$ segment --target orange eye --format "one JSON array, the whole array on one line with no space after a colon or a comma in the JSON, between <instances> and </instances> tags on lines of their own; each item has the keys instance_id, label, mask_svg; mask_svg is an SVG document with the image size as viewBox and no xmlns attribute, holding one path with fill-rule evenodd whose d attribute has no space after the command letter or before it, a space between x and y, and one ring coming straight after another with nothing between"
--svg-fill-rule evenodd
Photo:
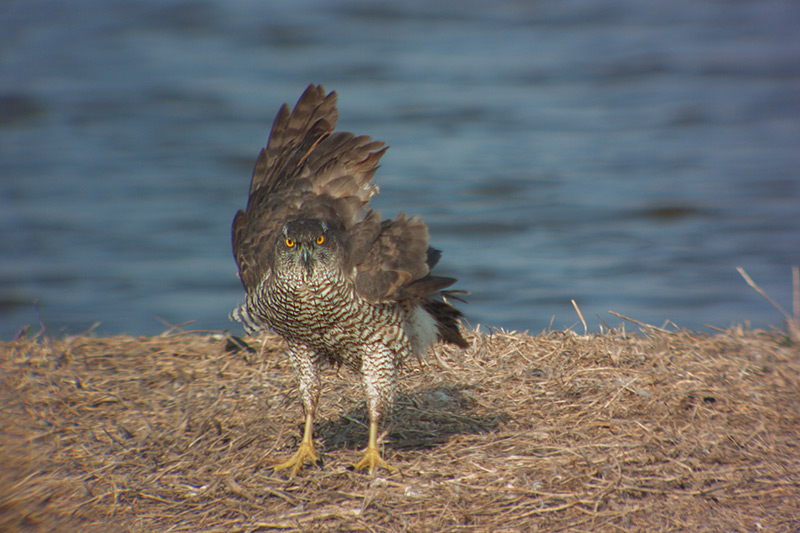
<instances>
[{"instance_id":1,"label":"orange eye","mask_svg":"<svg viewBox=\"0 0 800 533\"><path fill-rule=\"evenodd\" d=\"M321 245L325 242L325 238L323 234L320 234L316 239L316 243L319 245Z\"/></svg>"},{"instance_id":2,"label":"orange eye","mask_svg":"<svg viewBox=\"0 0 800 533\"><path fill-rule=\"evenodd\" d=\"M286 238L285 242L286 246L290 248L295 246L295 242L294 240L290 238Z\"/></svg>"}]
</instances>

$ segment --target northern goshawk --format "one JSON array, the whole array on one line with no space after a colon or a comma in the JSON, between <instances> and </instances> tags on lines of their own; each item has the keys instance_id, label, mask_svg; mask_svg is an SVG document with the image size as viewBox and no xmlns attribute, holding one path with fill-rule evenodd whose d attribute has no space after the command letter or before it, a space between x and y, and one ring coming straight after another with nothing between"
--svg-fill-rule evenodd
<instances>
[{"instance_id":1,"label":"northern goshawk","mask_svg":"<svg viewBox=\"0 0 800 533\"><path fill-rule=\"evenodd\" d=\"M292 477L305 463L318 461L312 438L313 423L321 388L320 373L324 365L347 366L362 376L369 416L369 438L366 453L354 468L373 472L378 467L397 470L383 462L378 447L378 427L391 409L399 368L413 356L421 358L436 340L467 347L457 321L462 314L448 303L446 290L457 280L430 274L441 253L428 245L428 229L419 217L400 214L394 219L381 220L380 214L366 206L379 189L370 181L385 150L384 143L347 132L334 132L338 117L335 92L326 95L322 86L310 84L292 111L284 103L275 119L267 146L259 154L252 177L247 208L236 213L232 229L233 251L246 294L244 303L231 312L231 319L241 322L249 333L267 327L284 337L299 382L305 417L305 430L297 453L274 469L291 468Z\"/></svg>"}]
</instances>

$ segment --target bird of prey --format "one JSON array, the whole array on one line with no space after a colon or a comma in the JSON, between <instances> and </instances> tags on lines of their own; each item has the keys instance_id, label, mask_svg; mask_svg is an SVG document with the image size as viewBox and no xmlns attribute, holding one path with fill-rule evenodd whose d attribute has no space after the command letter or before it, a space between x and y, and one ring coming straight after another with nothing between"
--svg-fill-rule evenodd
<instances>
[{"instance_id":1,"label":"bird of prey","mask_svg":"<svg viewBox=\"0 0 800 533\"><path fill-rule=\"evenodd\" d=\"M277 115L266 147L259 153L252 176L247 207L237 212L232 225L233 252L246 294L244 303L231 312L230 318L242 323L248 333L269 328L285 339L302 398L305 420L303 437L297 453L274 469L290 469L293 477L306 463L319 461L311 435L321 387L321 370L325 365L346 366L361 375L369 414L369 440L364 456L355 466L356 470L396 469L383 461L378 448L378 429L391 409L399 368L411 357L421 358L437 340L463 347L467 346L459 327L460 312L447 301L454 278L431 275L442 252L429 246L428 226L417 216L398 215L395 219L384 219L367 205L379 188L370 182L387 147L369 137L334 131L338 117L335 92L326 94L322 86L309 85L292 111L284 104Z\"/></svg>"}]
</instances>

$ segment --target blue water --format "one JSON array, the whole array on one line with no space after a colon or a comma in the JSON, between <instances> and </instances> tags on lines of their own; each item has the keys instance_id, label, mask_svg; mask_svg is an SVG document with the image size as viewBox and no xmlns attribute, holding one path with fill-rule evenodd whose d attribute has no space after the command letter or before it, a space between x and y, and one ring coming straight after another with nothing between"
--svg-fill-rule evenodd
<instances>
[{"instance_id":1,"label":"blue water","mask_svg":"<svg viewBox=\"0 0 800 533\"><path fill-rule=\"evenodd\" d=\"M187 321L186 329L238 329L225 315L243 296L230 250L230 221L244 203L253 163L281 102L294 103L310 81L339 92L341 127L391 144L376 178L383 191L374 203L387 217L401 211L421 214L430 226L433 244L445 251L439 271L460 278L459 286L472 292L465 310L471 322L525 331L569 327L579 320L569 300L575 299L593 331L599 323L620 324L609 309L659 326L668 321L693 329L747 322L758 327L781 324L782 316L743 282L734 267L741 266L788 310L791 304L791 266L800 264L800 6L795 0L728 1L574 0L557 2L495 1L206 1L6 0L0 5L0 338L10 338L26 323L39 330L40 318L50 333L81 332L99 322L97 333L155 334Z\"/></svg>"}]
</instances>

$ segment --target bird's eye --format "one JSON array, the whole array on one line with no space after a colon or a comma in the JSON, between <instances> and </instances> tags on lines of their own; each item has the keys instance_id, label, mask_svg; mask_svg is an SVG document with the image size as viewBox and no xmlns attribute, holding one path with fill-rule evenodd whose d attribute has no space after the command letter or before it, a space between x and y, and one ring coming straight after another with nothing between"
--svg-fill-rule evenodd
<instances>
[{"instance_id":1,"label":"bird's eye","mask_svg":"<svg viewBox=\"0 0 800 533\"><path fill-rule=\"evenodd\" d=\"M285 242L286 246L290 248L295 246L295 242L294 240L290 238L286 238Z\"/></svg>"},{"instance_id":2,"label":"bird's eye","mask_svg":"<svg viewBox=\"0 0 800 533\"><path fill-rule=\"evenodd\" d=\"M322 245L325 241L325 236L322 234L321 234L316 238L316 242L318 245Z\"/></svg>"}]
</instances>

